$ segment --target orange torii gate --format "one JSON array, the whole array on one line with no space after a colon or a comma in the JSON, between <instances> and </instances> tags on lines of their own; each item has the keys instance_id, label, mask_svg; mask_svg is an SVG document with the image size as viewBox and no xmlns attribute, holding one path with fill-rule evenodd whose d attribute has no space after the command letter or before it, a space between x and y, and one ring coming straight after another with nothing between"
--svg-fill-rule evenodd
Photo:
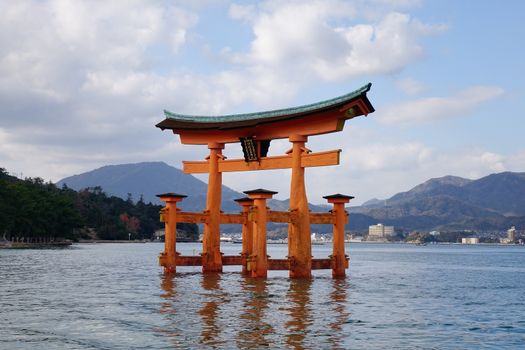
<instances>
[{"instance_id":1,"label":"orange torii gate","mask_svg":"<svg viewBox=\"0 0 525 350\"><path fill-rule=\"evenodd\" d=\"M161 216L166 223L165 250L161 255L160 262L167 272L174 272L177 266L202 266L203 272L220 272L223 265L243 265L243 272L258 277L265 277L269 269L285 269L290 271L290 277L310 277L312 269L332 268L334 278L344 276L348 260L344 252L344 226L348 218L343 206L354 197L339 194L323 197L335 206L330 213L310 213L305 187L304 172L306 167L338 165L341 150L313 153L304 146L310 136L342 131L345 120L375 112L366 95L371 87L370 83L353 92L333 99L304 106L258 113L210 117L177 114L165 111L166 119L156 125L162 130L169 129L179 135L182 144L207 145L210 151L205 161L183 161L184 173L209 173L206 209L200 213L181 212L175 204L187 196L171 193L158 195L167 204ZM236 200L242 208L241 214L225 214L221 212L222 172L265 170L269 169L292 169L289 211L285 212L267 210L266 203L276 192L260 189L245 192L249 197ZM203 253L199 256L180 256L176 251L176 222L204 223ZM266 225L267 221L288 223L288 259L268 259L266 252ZM312 259L310 224L334 224L333 253L330 259ZM220 251L220 224L234 224L243 225L243 248L241 256L223 256ZM270 140L286 138L292 143L291 149L281 156L267 156ZM225 143L241 143L244 159L227 159L222 153Z\"/></svg>"}]
</instances>

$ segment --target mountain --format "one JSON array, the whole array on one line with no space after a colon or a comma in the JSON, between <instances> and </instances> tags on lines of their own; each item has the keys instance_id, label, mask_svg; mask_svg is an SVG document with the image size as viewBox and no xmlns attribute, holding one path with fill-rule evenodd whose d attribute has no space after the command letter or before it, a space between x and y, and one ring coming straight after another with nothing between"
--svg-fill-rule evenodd
<instances>
[{"instance_id":1,"label":"mountain","mask_svg":"<svg viewBox=\"0 0 525 350\"><path fill-rule=\"evenodd\" d=\"M462 230L466 229L485 230L503 230L513 225L525 227L525 173L504 172L487 176L477 180L473 180L452 176L431 179L405 192L401 192L385 200L373 199L358 207L350 207L349 230L366 231L369 225L380 222L389 225L393 225L406 231L419 230ZM129 192L135 201L142 196L145 202L160 203L155 194L173 192L189 195L181 204L182 209L188 211L201 211L205 209L207 184L198 179L162 162L148 162L143 163L105 166L82 174L69 177L59 181L58 186L65 184L72 189L79 190L83 188L99 186L108 194L126 199ZM226 212L239 212L240 208L233 200L245 196L223 185L222 194L222 209ZM289 200L271 200L268 204L273 210L289 210ZM315 225L311 230L315 232L331 232L330 225ZM310 205L311 210L317 212L326 212L330 207Z\"/></svg>"},{"instance_id":2,"label":"mountain","mask_svg":"<svg viewBox=\"0 0 525 350\"><path fill-rule=\"evenodd\" d=\"M78 190L90 187L100 186L106 194L126 199L130 193L134 201L142 196L144 201L158 204L162 203L155 194L170 192L183 194L188 196L179 206L186 211L201 211L205 209L207 184L191 175L185 174L180 170L162 162L145 162L133 164L109 165L81 174L65 178L58 182L57 186L66 185L74 190ZM227 212L238 212L240 207L232 200L246 196L223 185L222 190L222 202L223 210Z\"/></svg>"},{"instance_id":3,"label":"mountain","mask_svg":"<svg viewBox=\"0 0 525 350\"><path fill-rule=\"evenodd\" d=\"M521 216L525 215L525 173L502 172L504 173L493 174L467 184L465 188L468 194L467 201L475 203L479 206L489 208L506 216Z\"/></svg>"},{"instance_id":4,"label":"mountain","mask_svg":"<svg viewBox=\"0 0 525 350\"><path fill-rule=\"evenodd\" d=\"M407 192L397 194L390 198L388 201L392 203L402 203L418 199L422 197L439 196L444 195L454 197L461 196L462 188L465 184L467 184L472 180L451 176L446 176L441 178L431 179Z\"/></svg>"},{"instance_id":5,"label":"mountain","mask_svg":"<svg viewBox=\"0 0 525 350\"><path fill-rule=\"evenodd\" d=\"M282 200L272 199L268 201L268 205L272 210L281 211L285 211L289 210L290 206L290 199ZM309 203L308 205L310 210L314 212L325 212L329 211L332 207L331 205L317 205Z\"/></svg>"},{"instance_id":6,"label":"mountain","mask_svg":"<svg viewBox=\"0 0 525 350\"><path fill-rule=\"evenodd\" d=\"M185 173L178 169L163 162L143 162L132 164L109 165L84 173L65 178L56 183L59 187L66 185L70 188L78 191L85 188L100 186L106 194L126 199L130 193L133 200L138 200L141 196L146 203L151 202L157 204L162 204L155 194L173 192L188 195L179 206L186 211L201 211L205 209L206 205L207 184L191 175ZM233 199L245 197L244 193L237 192L225 186L222 186L222 209L226 212L240 212L240 207ZM281 200L271 199L268 204L273 210L289 210L289 200ZM310 209L314 211L325 211L329 209L310 204Z\"/></svg>"},{"instance_id":7,"label":"mountain","mask_svg":"<svg viewBox=\"0 0 525 350\"><path fill-rule=\"evenodd\" d=\"M475 229L482 230L502 230L513 224L525 221L525 173L504 172L487 176L477 180L471 180L453 176L431 179L417 186L406 192L399 193L386 200L375 199L367 202L360 207L351 208L352 212L370 216L381 222L412 230L429 230L433 229L450 230Z\"/></svg>"}]
</instances>

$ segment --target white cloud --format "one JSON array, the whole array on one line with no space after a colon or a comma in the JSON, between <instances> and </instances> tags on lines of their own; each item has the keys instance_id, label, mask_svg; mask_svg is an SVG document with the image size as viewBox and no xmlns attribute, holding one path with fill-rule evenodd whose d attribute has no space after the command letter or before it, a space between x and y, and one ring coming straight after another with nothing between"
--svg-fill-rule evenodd
<instances>
[{"instance_id":1,"label":"white cloud","mask_svg":"<svg viewBox=\"0 0 525 350\"><path fill-rule=\"evenodd\" d=\"M424 24L406 14L392 12L382 15L377 21L370 23L359 23L357 17L362 7L373 6L360 3L332 0L329 1L268 2L258 8L258 12L252 7L232 5L229 12L233 17L251 21L254 38L251 44L251 49L248 53L223 52L234 62L252 66L263 66L270 67L293 79L320 79L331 81L353 78L364 75L385 74L399 71L408 65L421 59L424 55L424 50L419 41L424 36L446 30L446 26Z\"/></svg>"},{"instance_id":2,"label":"white cloud","mask_svg":"<svg viewBox=\"0 0 525 350\"><path fill-rule=\"evenodd\" d=\"M435 97L423 98L394 105L384 108L385 112L379 115L380 121L386 124L396 124L406 126L424 122L433 121L465 116L471 113L481 105L498 97L504 94L504 90L496 86L474 86L463 90L452 96L444 97Z\"/></svg>"},{"instance_id":3,"label":"white cloud","mask_svg":"<svg viewBox=\"0 0 525 350\"><path fill-rule=\"evenodd\" d=\"M229 15L234 19L239 19L252 20L255 18L256 14L256 9L254 5L242 5L234 3L230 5L229 11Z\"/></svg>"},{"instance_id":4,"label":"white cloud","mask_svg":"<svg viewBox=\"0 0 525 350\"><path fill-rule=\"evenodd\" d=\"M126 159L131 161L157 159L157 150L162 148L164 143L153 125L160 120L163 107L174 99L170 93L181 93L190 79L183 76L163 77L151 71L151 54L161 46L174 54L186 43L186 33L199 21L196 15L178 7L158 1L105 2L79 1L22 1L0 3L0 156L8 170L29 169L27 176L39 176L56 180L65 175L63 169L80 168L84 169Z\"/></svg>"},{"instance_id":5,"label":"white cloud","mask_svg":"<svg viewBox=\"0 0 525 350\"><path fill-rule=\"evenodd\" d=\"M393 144L375 143L369 143L363 146L352 147L345 151L342 157L342 162L347 162L350 168L353 172L366 173L372 171L385 171L399 170L417 167L418 165L427 161L432 157L432 150L422 144L412 142L408 143Z\"/></svg>"},{"instance_id":6,"label":"white cloud","mask_svg":"<svg viewBox=\"0 0 525 350\"><path fill-rule=\"evenodd\" d=\"M426 87L420 82L414 79L410 78L404 78L406 79L401 79L396 81L395 83L397 88L401 90L403 92L408 95L416 95L421 93L426 90Z\"/></svg>"},{"instance_id":7,"label":"white cloud","mask_svg":"<svg viewBox=\"0 0 525 350\"><path fill-rule=\"evenodd\" d=\"M421 144L371 144L368 151L357 147L344 149L340 166L327 168L313 168L307 170L307 179L309 199L316 203L323 203L321 197L329 192L340 192L356 196L353 204L359 204L374 197L384 199L402 191L406 191L419 184L429 179L449 175L453 175L473 179L477 179L490 174L506 171L525 171L525 150L522 149L510 154L500 154L485 150L464 148L446 152L430 148Z\"/></svg>"},{"instance_id":8,"label":"white cloud","mask_svg":"<svg viewBox=\"0 0 525 350\"><path fill-rule=\"evenodd\" d=\"M129 2L53 1L18 1L16 2L3 2L0 6L0 93L7 95L26 94L30 93L57 102L66 101L75 93L87 76L107 67L122 72L137 70L148 64L145 52L155 45L162 44L169 46L175 52L185 43L186 31L197 23L197 16L172 6L165 7L158 2L138 1Z\"/></svg>"},{"instance_id":9,"label":"white cloud","mask_svg":"<svg viewBox=\"0 0 525 350\"><path fill-rule=\"evenodd\" d=\"M445 153L436 159L436 163L442 164L442 171L447 171L451 174L468 178L475 179L485 176L492 173L497 173L514 169L523 169L522 165L515 162L516 157L523 156L524 150L518 150L517 153L506 155L479 149L469 149L467 148L453 153Z\"/></svg>"},{"instance_id":10,"label":"white cloud","mask_svg":"<svg viewBox=\"0 0 525 350\"><path fill-rule=\"evenodd\" d=\"M491 152L484 152L480 157L482 164L486 165L491 171L496 172L502 172L506 170L507 169L504 163L505 163L505 157L502 156Z\"/></svg>"},{"instance_id":11,"label":"white cloud","mask_svg":"<svg viewBox=\"0 0 525 350\"><path fill-rule=\"evenodd\" d=\"M0 130L10 137L3 146L2 157L11 159L13 167L31 167L31 159L45 159L52 164L66 159L47 147L61 147L60 151L71 155L70 160L86 164L111 159L131 159L134 154L139 159L158 159L161 155L157 151L165 142L177 140L173 136L155 129L154 124L161 120L163 108L181 112L200 114L220 114L237 105L249 103L259 106L281 105L296 93L298 86L281 79L278 73L262 68L253 67L241 70L225 70L206 75L191 72L182 67L165 75L152 70L152 57L156 57L156 51L170 48L173 56L186 43L187 33L198 23L198 15L163 2L143 1L94 3L90 1L19 1L0 3ZM59 173L45 166L36 167L43 177L56 179ZM179 161L184 157L180 154L167 157ZM274 86L283 86L283 91L276 91ZM80 156L83 151L92 162ZM28 159L28 162L17 161L13 159Z\"/></svg>"},{"instance_id":12,"label":"white cloud","mask_svg":"<svg viewBox=\"0 0 525 350\"><path fill-rule=\"evenodd\" d=\"M252 26L254 37L247 52L224 51L234 65L209 73L191 70L184 55L199 21L198 14L170 2L154 1L109 2L74 1L26 1L0 2L0 161L8 170L53 180L108 164L154 160L162 160L180 167L181 160L203 159L207 148L182 145L170 131L161 132L152 126L162 119L162 108L177 112L208 115L233 112L236 108L268 109L286 106L304 87L371 74L388 74L401 70L424 57L423 36L442 31L444 27L425 24L407 14L396 12L416 4L412 0L342 1L269 1L253 6L231 5L229 15ZM418 142L397 142L393 138L374 144L375 130L358 129L352 124L344 133L311 139L307 146L315 151L343 147L340 167L307 169L307 186L312 202L324 202L320 197L337 191L357 195L362 202L373 196L386 196L432 177L448 174L482 174L503 169L514 169L525 163L525 154L503 155L486 150L447 155ZM397 110L405 108L409 119L418 121L436 118L432 113L436 103L450 115L460 115L501 94L501 88L475 86L449 98L415 100L416 114L412 103L397 105ZM280 198L289 197L289 171L226 174L223 181L237 190L264 187L280 191ZM290 145L285 141L272 142L271 154L283 154ZM210 1L187 4L199 10ZM226 155L240 156L239 148L231 148ZM406 91L416 91L420 87L413 81ZM159 56L164 62L172 60L177 63L157 65Z\"/></svg>"},{"instance_id":13,"label":"white cloud","mask_svg":"<svg viewBox=\"0 0 525 350\"><path fill-rule=\"evenodd\" d=\"M423 36L446 29L442 26L436 26L426 25L416 20L412 19L407 14L395 13L389 13L381 21L375 24L361 24L337 30L346 38L348 48L344 60L344 64L339 67L332 65L328 62L323 62L326 76L335 79L339 76L351 77L364 74L385 74L399 71L406 66L423 58L424 50L418 41Z\"/></svg>"}]
</instances>

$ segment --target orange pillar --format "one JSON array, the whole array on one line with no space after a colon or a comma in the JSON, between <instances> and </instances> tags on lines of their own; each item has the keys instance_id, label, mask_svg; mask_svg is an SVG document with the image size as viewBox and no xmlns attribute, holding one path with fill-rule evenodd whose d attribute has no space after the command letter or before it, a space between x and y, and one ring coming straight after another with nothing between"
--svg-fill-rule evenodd
<instances>
[{"instance_id":1,"label":"orange pillar","mask_svg":"<svg viewBox=\"0 0 525 350\"><path fill-rule=\"evenodd\" d=\"M347 222L347 213L345 210L345 204L355 197L339 194L332 195L323 197L328 200L328 202L333 204L333 208L332 212L335 218L335 221L333 225L333 236L332 273L333 278L345 278L345 270L347 266L347 256L345 255L344 234L345 230L344 229Z\"/></svg>"},{"instance_id":2,"label":"orange pillar","mask_svg":"<svg viewBox=\"0 0 525 350\"><path fill-rule=\"evenodd\" d=\"M165 234L165 244L164 253L161 257L161 261L165 272L170 273L176 272L176 258L178 254L176 251L176 239L177 207L177 202L181 201L187 196L174 193L166 193L157 195L161 200L167 204L164 210Z\"/></svg>"},{"instance_id":3,"label":"orange pillar","mask_svg":"<svg viewBox=\"0 0 525 350\"><path fill-rule=\"evenodd\" d=\"M202 259L203 266L202 267L203 272L222 272L222 259L220 251L220 218L222 174L219 170L218 161L223 158L222 151L224 144L220 143L209 143L208 148L210 149L209 162L209 174L206 209L209 215L208 222L204 224L203 250Z\"/></svg>"},{"instance_id":4,"label":"orange pillar","mask_svg":"<svg viewBox=\"0 0 525 350\"><path fill-rule=\"evenodd\" d=\"M247 260L250 255L252 255L253 247L253 222L248 218L249 212L252 206L254 201L252 199L245 197L246 198L234 199L238 204L242 206L242 213L246 219L242 225L242 251L241 255L242 261L242 274L248 274L249 272L247 268Z\"/></svg>"},{"instance_id":5,"label":"orange pillar","mask_svg":"<svg viewBox=\"0 0 525 350\"><path fill-rule=\"evenodd\" d=\"M300 135L292 135L288 138L293 145L292 152L292 170L290 196L290 211L297 213L296 220L289 225L288 236L288 256L290 260L290 277L294 278L311 277L311 263L312 259L309 211L304 178L305 169L301 165L301 155L306 152L305 145L308 137Z\"/></svg>"},{"instance_id":6,"label":"orange pillar","mask_svg":"<svg viewBox=\"0 0 525 350\"><path fill-rule=\"evenodd\" d=\"M247 191L243 192L248 195L248 197L254 201L253 206L254 211L253 228L254 239L253 242L253 251L250 260L255 266L250 268L252 277L267 277L268 265L268 260L266 243L267 223L267 213L266 200L271 198L276 192L260 189L256 190Z\"/></svg>"}]
</instances>

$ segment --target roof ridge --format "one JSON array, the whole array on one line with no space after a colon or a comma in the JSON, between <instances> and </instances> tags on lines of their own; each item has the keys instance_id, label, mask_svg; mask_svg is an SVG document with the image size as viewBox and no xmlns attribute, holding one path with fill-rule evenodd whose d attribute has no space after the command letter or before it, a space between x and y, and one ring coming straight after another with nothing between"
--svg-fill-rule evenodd
<instances>
[{"instance_id":1,"label":"roof ridge","mask_svg":"<svg viewBox=\"0 0 525 350\"><path fill-rule=\"evenodd\" d=\"M305 105L281 109L271 110L268 111L236 114L208 116L196 115L191 115L174 113L164 109L164 113L167 119L177 120L181 121L197 123L214 123L224 121L241 121L257 119L263 117L276 117L293 114L304 113L336 105L365 94L370 90L372 83L369 83L352 92L333 98Z\"/></svg>"}]
</instances>

